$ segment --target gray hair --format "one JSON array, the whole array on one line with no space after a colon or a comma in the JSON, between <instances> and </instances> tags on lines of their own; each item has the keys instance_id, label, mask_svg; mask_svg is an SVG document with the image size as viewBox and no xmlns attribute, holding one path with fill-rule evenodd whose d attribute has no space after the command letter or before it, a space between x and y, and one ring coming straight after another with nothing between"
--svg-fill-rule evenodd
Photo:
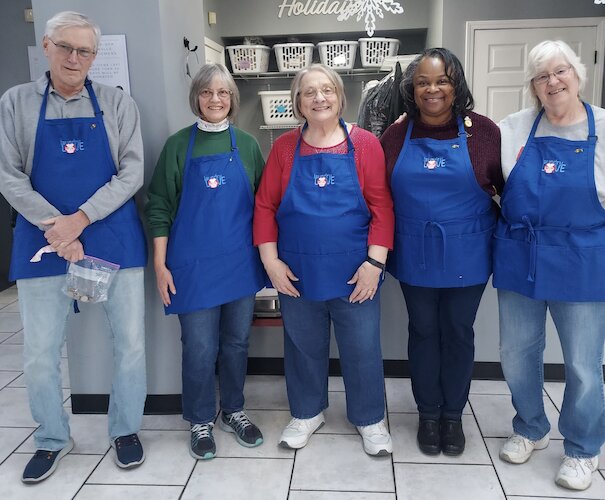
<instances>
[{"instance_id":1,"label":"gray hair","mask_svg":"<svg viewBox=\"0 0 605 500\"><path fill-rule=\"evenodd\" d=\"M222 80L224 84L231 92L230 109L227 116L232 122L238 112L240 105L240 95L239 90L230 72L221 64L208 63L202 66L194 77L191 83L189 95L189 102L192 112L198 117L203 119L199 104L199 95L202 90L208 88L211 84L213 79L217 76Z\"/></svg>"},{"instance_id":2,"label":"gray hair","mask_svg":"<svg viewBox=\"0 0 605 500\"><path fill-rule=\"evenodd\" d=\"M524 90L527 97L531 100L537 109L541 108L542 104L536 95L532 80L539 74L544 72L546 65L558 56L562 56L573 69L579 81L579 92L581 93L585 87L586 81L586 67L575 52L571 48L568 44L560 40L547 40L538 44L529 52L525 75Z\"/></svg>"},{"instance_id":3,"label":"gray hair","mask_svg":"<svg viewBox=\"0 0 605 500\"><path fill-rule=\"evenodd\" d=\"M316 71L323 73L329 79L336 89L336 94L339 100L339 116L341 118L346 108L346 99L343 81L339 74L333 69L322 64L313 64L297 72L291 84L291 96L293 113L295 118L301 122L306 121L300 110L300 97L302 80L309 72Z\"/></svg>"},{"instance_id":4,"label":"gray hair","mask_svg":"<svg viewBox=\"0 0 605 500\"><path fill-rule=\"evenodd\" d=\"M96 52L100 43L101 33L100 26L87 16L78 12L70 11L64 11L56 14L47 21L44 36L50 38L54 37L57 32L64 29L77 27L82 28L87 28L92 30L94 37L94 51Z\"/></svg>"}]
</instances>

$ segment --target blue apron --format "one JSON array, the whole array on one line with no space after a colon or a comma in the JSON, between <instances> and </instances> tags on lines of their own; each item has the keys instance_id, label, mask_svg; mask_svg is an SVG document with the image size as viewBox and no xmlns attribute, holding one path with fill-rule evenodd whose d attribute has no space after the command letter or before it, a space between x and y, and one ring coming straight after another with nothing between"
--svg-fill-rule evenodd
<instances>
[{"instance_id":1,"label":"blue apron","mask_svg":"<svg viewBox=\"0 0 605 500\"><path fill-rule=\"evenodd\" d=\"M404 143L391 177L391 186L396 217L394 249L387 260L387 270L400 281L415 286L439 288L462 287L486 283L491 273L491 240L496 220L496 216L491 198L479 185L473 171L467 146L467 137L462 120L458 118L458 137L448 140L437 140L428 138L410 139L414 122L409 122Z\"/></svg>"},{"instance_id":2,"label":"blue apron","mask_svg":"<svg viewBox=\"0 0 605 500\"><path fill-rule=\"evenodd\" d=\"M506 183L501 200L502 211L495 235L494 274L494 287L511 290L534 299L578 302L583 301L605 301L605 212L598 198L594 176L595 147L596 141L594 117L590 106L584 103L588 119L588 138L584 140L568 140L556 137L534 137L544 110L540 112L535 120L526 144Z\"/></svg>"},{"instance_id":3,"label":"blue apron","mask_svg":"<svg viewBox=\"0 0 605 500\"><path fill-rule=\"evenodd\" d=\"M72 214L100 188L110 181L117 172L111 154L103 119L91 82L87 79L85 83L96 116L88 118L45 119L50 83L47 85L40 110L35 142L31 179L32 188L64 215ZM146 266L147 257L146 240L133 197L114 212L85 228L79 238L86 254L119 264L123 268ZM54 253L44 254L40 263L29 263L30 258L42 247L48 244L42 231L19 214L14 233L10 272L10 280L60 275L65 274L67 261Z\"/></svg>"},{"instance_id":4,"label":"blue apron","mask_svg":"<svg viewBox=\"0 0 605 500\"><path fill-rule=\"evenodd\" d=\"M264 273L257 249L252 241L253 191L236 147L234 129L230 126L231 149L227 152L191 158L197 131L195 123L191 128L185 163L180 201L176 217L170 231L167 252L167 266L172 274L177 293L171 296L171 304L165 308L166 314L186 313L218 306L258 292L264 285Z\"/></svg>"},{"instance_id":5,"label":"blue apron","mask_svg":"<svg viewBox=\"0 0 605 500\"><path fill-rule=\"evenodd\" d=\"M276 216L279 231L278 242L279 258L287 264L300 281L293 283L304 299L322 301L350 295L355 286L347 284L367 256L370 214L362 194L357 173L353 145L343 119L339 123L344 129L347 138L348 154L319 153L306 156L300 156L302 132L297 142L290 180Z\"/></svg>"}]
</instances>

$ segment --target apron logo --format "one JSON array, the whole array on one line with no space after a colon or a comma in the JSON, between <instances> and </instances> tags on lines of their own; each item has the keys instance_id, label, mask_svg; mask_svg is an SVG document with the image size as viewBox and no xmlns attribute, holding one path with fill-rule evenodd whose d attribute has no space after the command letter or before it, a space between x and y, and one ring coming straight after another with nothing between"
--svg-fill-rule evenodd
<instances>
[{"instance_id":1,"label":"apron logo","mask_svg":"<svg viewBox=\"0 0 605 500\"><path fill-rule=\"evenodd\" d=\"M320 188L323 188L331 184L335 184L335 182L334 175L330 174L314 174L314 184Z\"/></svg>"},{"instance_id":2,"label":"apron logo","mask_svg":"<svg viewBox=\"0 0 605 500\"><path fill-rule=\"evenodd\" d=\"M85 150L83 140L75 140L64 141L62 140L60 141L61 147L61 151L68 154L72 154L78 151Z\"/></svg>"},{"instance_id":3,"label":"apron logo","mask_svg":"<svg viewBox=\"0 0 605 500\"><path fill-rule=\"evenodd\" d=\"M555 160L547 160L543 162L542 172L543 170L547 174L552 174L556 172L564 172L565 170L566 164L563 162Z\"/></svg>"},{"instance_id":4,"label":"apron logo","mask_svg":"<svg viewBox=\"0 0 605 500\"><path fill-rule=\"evenodd\" d=\"M426 158L425 156L424 161L424 168L429 170L433 170L438 168L445 167L445 159L440 157L436 157Z\"/></svg>"},{"instance_id":5,"label":"apron logo","mask_svg":"<svg viewBox=\"0 0 605 500\"><path fill-rule=\"evenodd\" d=\"M221 175L215 175L211 176L205 176L204 178L205 186L211 189L215 189L222 185L226 184L226 180L225 176Z\"/></svg>"}]
</instances>

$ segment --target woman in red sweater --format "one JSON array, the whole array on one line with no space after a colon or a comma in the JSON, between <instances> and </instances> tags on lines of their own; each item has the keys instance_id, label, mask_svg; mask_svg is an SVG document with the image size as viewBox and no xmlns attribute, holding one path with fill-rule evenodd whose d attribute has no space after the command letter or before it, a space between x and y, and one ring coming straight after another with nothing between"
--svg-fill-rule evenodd
<instances>
[{"instance_id":1,"label":"woman in red sweater","mask_svg":"<svg viewBox=\"0 0 605 500\"><path fill-rule=\"evenodd\" d=\"M292 419L281 435L280 445L300 449L324 422L323 411L328 405L328 369L331 321L339 348L340 362L346 389L348 418L362 436L364 449L370 455L391 454L392 442L384 421L384 386L379 324L380 320L379 286L383 278L387 251L392 247L394 222L391 198L387 182L383 151L377 139L369 132L347 123L342 118L346 103L342 79L332 68L316 64L300 71L292 81L291 92L294 114L304 125L279 137L271 150L256 197L253 231L265 269L279 295L285 333L284 355L286 380Z\"/></svg>"},{"instance_id":2,"label":"woman in red sweater","mask_svg":"<svg viewBox=\"0 0 605 500\"><path fill-rule=\"evenodd\" d=\"M474 320L485 287L491 273L491 241L497 214L497 206L491 198L502 190L503 182L500 164L500 135L497 126L487 118L472 112L473 102L459 59L447 49L435 48L426 50L410 64L404 75L401 88L407 110L407 119L389 127L380 139L385 152L396 216L395 246L388 262L388 271L400 281L409 314L408 355L413 392L418 408L420 420L417 437L419 449L430 456L442 452L451 456L462 454L466 444L460 416L468 398L474 358Z\"/></svg>"}]
</instances>

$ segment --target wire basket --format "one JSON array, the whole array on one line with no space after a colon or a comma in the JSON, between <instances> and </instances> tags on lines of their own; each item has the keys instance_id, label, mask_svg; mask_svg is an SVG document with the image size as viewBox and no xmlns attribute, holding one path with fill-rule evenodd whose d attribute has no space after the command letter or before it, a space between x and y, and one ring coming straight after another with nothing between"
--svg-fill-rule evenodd
<instances>
[{"instance_id":1,"label":"wire basket","mask_svg":"<svg viewBox=\"0 0 605 500\"><path fill-rule=\"evenodd\" d=\"M318 47L321 63L334 69L353 69L355 62L355 58L358 42L356 41L331 41L327 42L319 42Z\"/></svg>"},{"instance_id":2,"label":"wire basket","mask_svg":"<svg viewBox=\"0 0 605 500\"><path fill-rule=\"evenodd\" d=\"M289 89L282 91L258 91L259 96L260 94L264 120L267 125L293 125L298 123L293 113L292 103Z\"/></svg>"},{"instance_id":3,"label":"wire basket","mask_svg":"<svg viewBox=\"0 0 605 500\"><path fill-rule=\"evenodd\" d=\"M399 40L392 38L377 38L359 38L359 42L361 63L363 67L380 67L387 56L393 56L397 54L399 46Z\"/></svg>"},{"instance_id":4,"label":"wire basket","mask_svg":"<svg viewBox=\"0 0 605 500\"><path fill-rule=\"evenodd\" d=\"M283 44L275 44L273 48L275 52L278 69L279 72L284 72L297 71L311 65L314 46L312 43L285 43Z\"/></svg>"},{"instance_id":5,"label":"wire basket","mask_svg":"<svg viewBox=\"0 0 605 500\"><path fill-rule=\"evenodd\" d=\"M233 73L239 74L246 73L258 73L267 72L269 63L270 48L263 45L236 45L227 47L231 63Z\"/></svg>"}]
</instances>

